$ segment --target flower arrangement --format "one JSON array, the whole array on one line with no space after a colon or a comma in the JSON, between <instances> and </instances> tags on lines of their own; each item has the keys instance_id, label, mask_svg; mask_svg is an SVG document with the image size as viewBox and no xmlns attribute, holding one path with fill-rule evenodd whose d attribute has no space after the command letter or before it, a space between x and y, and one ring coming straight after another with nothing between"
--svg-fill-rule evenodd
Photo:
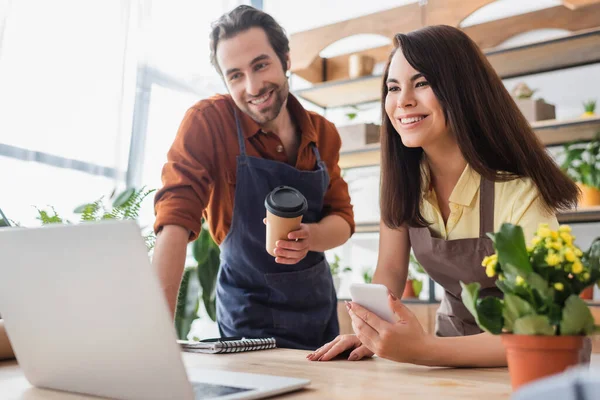
<instances>
[{"instance_id":1,"label":"flower arrangement","mask_svg":"<svg viewBox=\"0 0 600 400\"><path fill-rule=\"evenodd\" d=\"M493 240L496 253L485 258L482 263L488 277L497 276L496 286L504 293L504 300L493 297L478 299L479 283L461 284L463 288L462 298L465 305L475 317L480 328L494 334L509 333L532 335L584 335L594 333L596 329L592 315L587 305L578 295L586 288L600 281L600 237L595 240L588 251L584 252L573 243L575 239L569 226L563 225L556 231L551 230L547 224L541 224L531 242L530 246L526 246L522 228L511 224L503 224L499 232L489 235Z\"/></svg>"}]
</instances>

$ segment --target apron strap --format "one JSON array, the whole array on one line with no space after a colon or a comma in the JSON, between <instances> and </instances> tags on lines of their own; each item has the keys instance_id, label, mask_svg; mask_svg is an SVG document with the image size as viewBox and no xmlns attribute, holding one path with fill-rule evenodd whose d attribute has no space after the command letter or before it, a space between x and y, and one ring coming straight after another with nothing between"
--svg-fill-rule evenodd
<instances>
[{"instance_id":1,"label":"apron strap","mask_svg":"<svg viewBox=\"0 0 600 400\"><path fill-rule=\"evenodd\" d=\"M242 130L240 120L238 116L237 112L234 106L233 111L236 123L238 141L240 150L240 155L242 156L246 156L245 139Z\"/></svg>"},{"instance_id":2,"label":"apron strap","mask_svg":"<svg viewBox=\"0 0 600 400\"><path fill-rule=\"evenodd\" d=\"M482 175L480 185L480 238L484 238L488 232L493 232L494 228L495 188L495 182L485 179Z\"/></svg>"},{"instance_id":3,"label":"apron strap","mask_svg":"<svg viewBox=\"0 0 600 400\"><path fill-rule=\"evenodd\" d=\"M321 163L321 159L320 154L316 145L316 143L312 142L311 143L313 148L313 152L314 152L316 158L317 164L319 164Z\"/></svg>"}]
</instances>

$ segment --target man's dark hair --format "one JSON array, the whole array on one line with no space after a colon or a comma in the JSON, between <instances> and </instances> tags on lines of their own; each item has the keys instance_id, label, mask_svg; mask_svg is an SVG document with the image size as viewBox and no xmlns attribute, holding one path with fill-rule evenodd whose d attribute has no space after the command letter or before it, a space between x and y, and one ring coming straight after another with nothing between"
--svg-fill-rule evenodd
<instances>
[{"instance_id":1,"label":"man's dark hair","mask_svg":"<svg viewBox=\"0 0 600 400\"><path fill-rule=\"evenodd\" d=\"M289 41L283 28L277 23L273 17L264 12L247 5L240 5L231 11L223 15L212 24L212 30L210 34L210 53L211 63L222 76L222 72L216 58L217 47L221 39L228 39L255 26L264 30L273 49L280 60L284 71L287 69L287 56L289 52Z\"/></svg>"}]
</instances>

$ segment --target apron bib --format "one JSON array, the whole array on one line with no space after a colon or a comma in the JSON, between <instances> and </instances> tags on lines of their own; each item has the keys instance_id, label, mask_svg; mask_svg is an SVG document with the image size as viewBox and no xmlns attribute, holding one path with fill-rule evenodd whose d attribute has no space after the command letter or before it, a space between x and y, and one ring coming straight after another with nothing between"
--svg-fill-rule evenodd
<instances>
[{"instance_id":1,"label":"apron bib","mask_svg":"<svg viewBox=\"0 0 600 400\"><path fill-rule=\"evenodd\" d=\"M303 218L303 223L316 223L323 217L323 200L329 184L329 175L316 146L311 144L317 160L315 169L311 171L302 171L282 162L247 156L245 146L245 141L238 116L234 110L240 154L237 158L237 171L233 218L229 232L221 245L221 264L217 282L217 317L221 336L275 337L278 347L313 350L338 336L337 299L332 278L324 253L310 251L305 258L295 265L278 264L265 249L266 228L262 220L266 215L264 201L268 193L278 186L285 185L294 187L307 198L308 208Z\"/></svg>"}]
</instances>

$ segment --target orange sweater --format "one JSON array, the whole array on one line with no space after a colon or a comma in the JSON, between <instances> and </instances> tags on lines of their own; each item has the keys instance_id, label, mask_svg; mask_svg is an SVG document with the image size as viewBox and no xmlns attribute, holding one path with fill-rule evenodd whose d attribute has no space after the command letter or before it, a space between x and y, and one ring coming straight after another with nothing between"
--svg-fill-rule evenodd
<instances>
[{"instance_id":1,"label":"orange sweater","mask_svg":"<svg viewBox=\"0 0 600 400\"><path fill-rule=\"evenodd\" d=\"M175 140L168 154L168 160L162 171L163 186L155 195L155 210L156 218L154 228L157 234L164 225L179 225L191 231L190 240L194 240L200 232L202 216L207 220L212 237L219 244L224 240L232 223L236 174L236 156L240 154L233 111L234 103L230 95L218 95L197 103L188 110L181 124ZM324 199L324 215L339 215L348 222L354 232L353 212L347 185L341 176L338 164L341 140L334 125L318 114L306 111L294 96L290 94L287 104L289 110L301 130L301 140L295 167L301 170L314 170L317 161L309 143L315 142L330 176L330 183ZM238 110L248 155L289 163L279 136L262 132L259 127L249 116Z\"/></svg>"}]
</instances>

